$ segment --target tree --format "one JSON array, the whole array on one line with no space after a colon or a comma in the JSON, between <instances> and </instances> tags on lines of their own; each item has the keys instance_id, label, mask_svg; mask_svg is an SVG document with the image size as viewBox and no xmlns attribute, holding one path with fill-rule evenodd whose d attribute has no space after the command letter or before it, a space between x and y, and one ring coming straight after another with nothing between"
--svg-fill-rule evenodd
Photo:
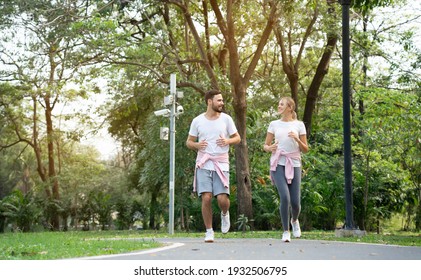
<instances>
[{"instance_id":1,"label":"tree","mask_svg":"<svg viewBox=\"0 0 421 280\"><path fill-rule=\"evenodd\" d=\"M83 1L69 1L65 3L59 3L55 1L41 0L31 2L16 0L11 3L7 1L1 1L1 7L8 7L3 11L3 15L6 20L1 21L3 30L9 31L2 33L2 44L0 48L0 58L5 68L1 71L0 80L12 82L18 86L21 97L26 102L22 104L29 107L31 111L30 115L22 116L10 115L8 120L15 133L15 138L8 143L2 144L3 149L24 141L29 146L33 149L37 162L37 171L41 179L46 184L45 193L46 197L51 200L60 201L60 195L57 164L60 151L56 145L56 140L59 136L54 125L54 110L61 101L76 95L83 96L84 91L66 90L65 85L73 80L82 65L87 63L78 56L80 44L72 30L73 23L84 10L79 6ZM61 227L57 209L52 209L51 224L53 229L57 230ZM30 117L31 131L26 130L27 126L21 121ZM13 42L16 47L9 47ZM20 114L28 114L27 110ZM42 148L45 143L46 149ZM41 109L43 115L39 114Z\"/></svg>"},{"instance_id":2,"label":"tree","mask_svg":"<svg viewBox=\"0 0 421 280\"><path fill-rule=\"evenodd\" d=\"M407 213L416 212L415 208L418 203L409 203L418 201L417 194L418 187L415 180L411 179L419 176L419 172L413 173L412 165L416 166L417 148L417 138L412 137L421 129L420 124L416 119L416 113L419 109L420 103L413 93L405 93L398 91L375 89L367 89L357 93L357 97L365 101L366 106L363 118L356 118L355 123L357 129L363 132L355 143L355 156L356 166L356 195L359 199L355 203L359 205L356 218L360 227L370 229L375 228L379 233L381 221L387 218L393 213L400 213L405 205L410 204L411 208Z\"/></svg>"},{"instance_id":3,"label":"tree","mask_svg":"<svg viewBox=\"0 0 421 280\"><path fill-rule=\"evenodd\" d=\"M231 102L237 127L242 138L242 142L235 147L238 206L238 212L252 219L252 206L251 185L246 130L247 100L247 91L260 58L269 39L277 19L278 1L235 1L229 0L223 3L216 1L203 1L201 6L194 2L169 0L157 3L153 1L133 1L122 11L127 10L127 16L121 15L119 21L122 29L120 35L114 38L111 48L108 40L106 46L98 40L92 46L98 44L109 51L109 55L103 58L105 62L116 65L126 65L145 69L143 76L149 75L153 76L157 82L169 84L169 74L175 72L179 73L177 88L192 88L202 94L211 87L232 93L225 98ZM161 53L157 60L145 55L145 47L147 43L150 48L160 49ZM212 18L216 23L217 28L209 25ZM118 54L117 50L123 50L124 56ZM156 52L150 55L155 59L158 54ZM141 8L143 13L136 15ZM252 15L245 11L253 11ZM184 30L178 27L184 25ZM128 42L134 42L129 47ZM249 46L256 46L252 50ZM254 33L251 37L249 32Z\"/></svg>"},{"instance_id":4,"label":"tree","mask_svg":"<svg viewBox=\"0 0 421 280\"><path fill-rule=\"evenodd\" d=\"M227 0L224 5L212 0L208 2L214 14L221 37L221 54L226 54L219 59L222 74L225 70L224 65L226 59L228 71L226 77L230 84L233 109L235 113L235 122L242 141L235 147L236 169L237 184L238 214L243 214L251 220L253 216L252 211L252 203L251 186L247 140L246 126L247 112L247 90L253 74L276 22L278 9L277 1L237 1ZM183 3L179 1L167 1L168 3L176 5L181 11L197 46L200 64L205 70L213 88L223 89L221 83L217 81L214 65L208 55L211 51L209 37L201 38L193 21L191 8L187 2ZM247 10L254 11L253 15L257 16L254 23L261 28L255 28L256 33L252 39L247 37L245 22L241 19ZM244 43L250 39L257 48L251 53L241 52L240 43ZM207 2L203 0L203 23L209 18ZM211 34L208 26L204 25L205 34Z\"/></svg>"},{"instance_id":5,"label":"tree","mask_svg":"<svg viewBox=\"0 0 421 280\"><path fill-rule=\"evenodd\" d=\"M393 185L379 173L375 182L371 182L372 172L376 172L376 167L387 153L385 148L378 156L376 151L374 139L381 135L378 131L374 132L362 125L365 121L372 122L371 116L365 112L374 109L369 107L372 103L372 96L377 96L378 92L374 88L387 88L392 90L383 92L387 97L384 102L379 103L376 107L377 110L389 110L387 117L383 119L380 132L384 131L389 116L394 116L396 112L392 108L398 105L397 110L401 107L396 100L407 100L408 95L412 97L410 103L416 98L413 92L418 87L417 60L415 53L419 53L413 38L414 33L410 23L417 21L421 16L412 11L405 13L404 10L400 11L401 16L397 18L395 12L388 11L386 7L393 6L400 8L401 1L355 1L354 8L361 16L356 18L352 38L353 64L355 81L353 87L356 93L352 97L352 104L355 109L354 125L356 129L354 134L357 141L356 146L372 146L365 156L364 188L361 196L364 211L358 216L360 228L371 226L367 220L369 215L367 211L374 209L368 205L372 196L377 197L374 193L380 188L386 188L390 191ZM407 163L403 164L405 168L398 173L412 170L412 153L405 152ZM420 105L416 102L405 111L400 114L407 115L406 122L412 122L412 108L416 108ZM405 146L408 152L414 149L414 143L407 143L403 139L398 146ZM405 200L415 201L413 191L408 191ZM381 212L376 222L377 231L379 229L380 221L386 214ZM395 135L394 128L388 127L386 139L391 135ZM401 137L396 137L395 141L390 141L389 145L394 146L398 143L394 142ZM395 117L392 122L396 125L400 120ZM381 209L396 210L389 207L383 205ZM394 170L393 165L389 165L390 169ZM395 93L396 88L401 93ZM414 128L415 124L408 126ZM356 155L357 161L360 155Z\"/></svg>"},{"instance_id":6,"label":"tree","mask_svg":"<svg viewBox=\"0 0 421 280\"><path fill-rule=\"evenodd\" d=\"M313 77L310 85L307 90L305 106L303 117L303 121L305 124L307 132L307 135L311 135L312 130L313 116L317 101L319 97L319 91L323 81L328 72L329 67L331 60L333 54L339 37L339 33L336 24L337 21L335 3L337 1L327 0L327 12L324 18L326 23L324 30L326 30L326 43L317 66Z\"/></svg>"}]
</instances>

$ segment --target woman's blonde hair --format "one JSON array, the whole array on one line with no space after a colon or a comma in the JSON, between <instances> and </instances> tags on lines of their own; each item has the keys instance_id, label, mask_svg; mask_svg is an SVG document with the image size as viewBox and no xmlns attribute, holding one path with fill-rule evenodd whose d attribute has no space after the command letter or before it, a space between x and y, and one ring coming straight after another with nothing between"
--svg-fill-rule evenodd
<instances>
[{"instance_id":1,"label":"woman's blonde hair","mask_svg":"<svg viewBox=\"0 0 421 280\"><path fill-rule=\"evenodd\" d=\"M292 116L294 120L297 120L297 115L295 111L296 106L295 104L295 100L294 102L293 98L289 97L284 97L280 99L282 100L286 100L287 105L292 109Z\"/></svg>"}]
</instances>

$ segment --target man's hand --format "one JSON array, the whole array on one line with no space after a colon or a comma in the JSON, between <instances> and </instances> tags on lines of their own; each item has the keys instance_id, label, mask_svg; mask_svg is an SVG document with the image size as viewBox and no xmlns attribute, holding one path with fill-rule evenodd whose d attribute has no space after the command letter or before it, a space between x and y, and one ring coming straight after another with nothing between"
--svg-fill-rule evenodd
<instances>
[{"instance_id":1,"label":"man's hand","mask_svg":"<svg viewBox=\"0 0 421 280\"><path fill-rule=\"evenodd\" d=\"M229 145L228 139L226 139L221 135L219 135L219 137L216 142L218 146L224 147L223 146Z\"/></svg>"},{"instance_id":2,"label":"man's hand","mask_svg":"<svg viewBox=\"0 0 421 280\"><path fill-rule=\"evenodd\" d=\"M205 150L208 145L208 141L207 143L206 139L203 140L199 142L197 142L197 150Z\"/></svg>"}]
</instances>

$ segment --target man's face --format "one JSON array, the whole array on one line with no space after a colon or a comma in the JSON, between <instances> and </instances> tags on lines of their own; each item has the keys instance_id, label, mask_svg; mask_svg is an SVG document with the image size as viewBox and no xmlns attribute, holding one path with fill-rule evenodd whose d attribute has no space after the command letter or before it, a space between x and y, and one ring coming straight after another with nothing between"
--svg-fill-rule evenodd
<instances>
[{"instance_id":1,"label":"man's face","mask_svg":"<svg viewBox=\"0 0 421 280\"><path fill-rule=\"evenodd\" d=\"M223 103L223 98L221 94L218 94L213 97L211 107L214 111L219 113L223 112L224 102Z\"/></svg>"}]
</instances>

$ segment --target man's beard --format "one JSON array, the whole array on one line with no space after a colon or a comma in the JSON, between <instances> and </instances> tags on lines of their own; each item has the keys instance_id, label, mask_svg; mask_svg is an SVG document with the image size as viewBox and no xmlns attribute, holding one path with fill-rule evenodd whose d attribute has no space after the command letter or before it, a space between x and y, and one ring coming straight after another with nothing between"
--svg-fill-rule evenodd
<instances>
[{"instance_id":1,"label":"man's beard","mask_svg":"<svg viewBox=\"0 0 421 280\"><path fill-rule=\"evenodd\" d=\"M217 106L213 105L212 108L215 112L222 113L224 108L224 106Z\"/></svg>"}]
</instances>

